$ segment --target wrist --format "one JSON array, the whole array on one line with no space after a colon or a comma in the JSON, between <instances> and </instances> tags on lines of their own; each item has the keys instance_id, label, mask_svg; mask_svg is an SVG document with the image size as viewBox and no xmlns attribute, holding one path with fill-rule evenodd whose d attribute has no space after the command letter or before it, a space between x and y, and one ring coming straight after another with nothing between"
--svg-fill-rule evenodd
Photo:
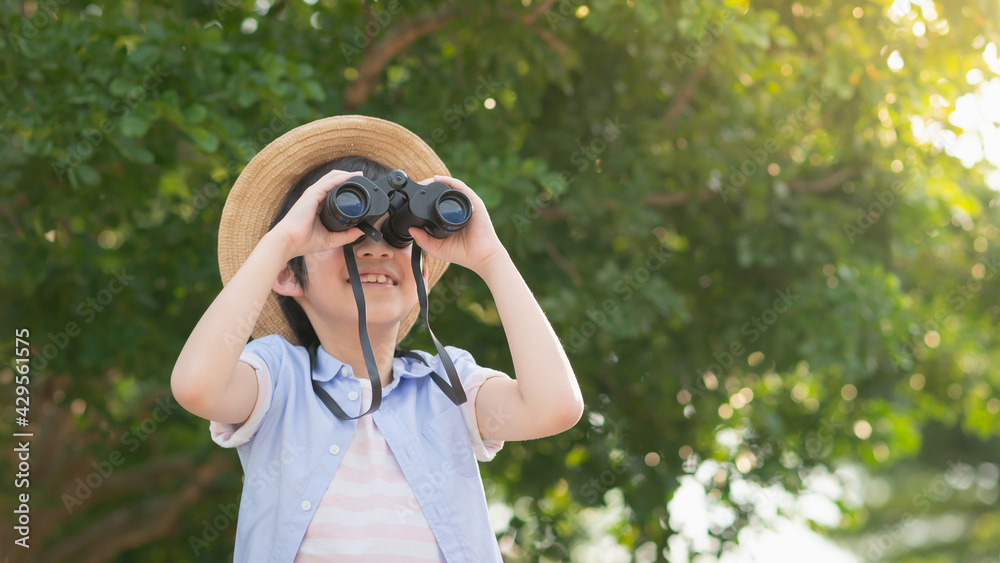
<instances>
[{"instance_id":1,"label":"wrist","mask_svg":"<svg viewBox=\"0 0 1000 563\"><path fill-rule=\"evenodd\" d=\"M264 247L269 255L280 257L283 265L291 259L295 257L293 253L292 244L289 238L279 231L271 230L264 234L264 235L258 243L257 248Z\"/></svg>"},{"instance_id":2,"label":"wrist","mask_svg":"<svg viewBox=\"0 0 1000 563\"><path fill-rule=\"evenodd\" d=\"M501 245L498 249L476 265L473 271L489 284L494 279L501 275L507 269L513 266L513 262L507 250Z\"/></svg>"}]
</instances>

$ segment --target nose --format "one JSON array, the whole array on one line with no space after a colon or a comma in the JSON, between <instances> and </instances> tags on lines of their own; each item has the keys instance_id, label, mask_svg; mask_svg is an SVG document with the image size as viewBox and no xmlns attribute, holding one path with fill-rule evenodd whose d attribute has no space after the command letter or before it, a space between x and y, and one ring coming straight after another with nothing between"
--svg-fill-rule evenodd
<instances>
[{"instance_id":1,"label":"nose","mask_svg":"<svg viewBox=\"0 0 1000 563\"><path fill-rule=\"evenodd\" d=\"M394 248L383 241L376 243L371 240L371 238L366 236L361 244L356 245L355 252L358 257L373 258L392 258L394 254Z\"/></svg>"},{"instance_id":2,"label":"nose","mask_svg":"<svg viewBox=\"0 0 1000 563\"><path fill-rule=\"evenodd\" d=\"M355 245L355 252L357 257L374 258L392 258L394 254L395 249L386 242L384 238L378 242L373 241L370 236L364 236L361 242ZM376 229L380 228L382 223L385 221L385 216L373 225Z\"/></svg>"}]
</instances>

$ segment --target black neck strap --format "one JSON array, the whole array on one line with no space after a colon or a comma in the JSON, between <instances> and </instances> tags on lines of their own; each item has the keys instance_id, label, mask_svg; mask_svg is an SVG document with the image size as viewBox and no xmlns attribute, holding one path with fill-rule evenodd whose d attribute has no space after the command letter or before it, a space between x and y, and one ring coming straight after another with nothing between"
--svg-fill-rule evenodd
<instances>
[{"instance_id":1,"label":"black neck strap","mask_svg":"<svg viewBox=\"0 0 1000 563\"><path fill-rule=\"evenodd\" d=\"M344 420L359 418L373 412L380 406L382 395L382 388L377 366L367 329L366 308L364 295L354 253L354 243L343 246L345 259L358 312L359 332L361 345L372 390L372 398L370 407L367 411L356 416L349 416L319 384L316 380L312 379L313 388L320 398L337 418Z\"/></svg>"},{"instance_id":2,"label":"black neck strap","mask_svg":"<svg viewBox=\"0 0 1000 563\"><path fill-rule=\"evenodd\" d=\"M382 395L382 387L367 328L366 309L364 295L352 243L344 246L345 259L358 311L360 341L372 390L372 401L368 410L357 416L349 416L321 386L316 380L312 378L312 387L321 400L338 419L345 420L356 419L371 413L380 407ZM421 315L440 357L451 384L450 387L439 374L431 371L430 376L435 383L455 405L459 405L467 402L467 397L451 358L431 330L429 323L427 297L420 266L421 249L414 243L412 247L411 265L416 284ZM396 350L394 357L407 357L417 359L426 365L425 361L417 353Z\"/></svg>"},{"instance_id":3,"label":"black neck strap","mask_svg":"<svg viewBox=\"0 0 1000 563\"><path fill-rule=\"evenodd\" d=\"M432 371L430 375L437 385L454 404L459 405L467 402L467 397L450 356L436 337L430 327L428 315L428 303L420 264L421 250L414 241L411 254L411 265L417 288L421 316L435 346L450 381L451 385L447 385L440 375Z\"/></svg>"}]
</instances>

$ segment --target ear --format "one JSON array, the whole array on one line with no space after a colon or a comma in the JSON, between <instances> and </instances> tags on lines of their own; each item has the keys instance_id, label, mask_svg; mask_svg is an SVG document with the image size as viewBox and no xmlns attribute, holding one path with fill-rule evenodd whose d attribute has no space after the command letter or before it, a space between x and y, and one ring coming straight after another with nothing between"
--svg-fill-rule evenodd
<instances>
[{"instance_id":1,"label":"ear","mask_svg":"<svg viewBox=\"0 0 1000 563\"><path fill-rule=\"evenodd\" d=\"M302 296L304 292L300 285L296 282L294 274L291 269L287 264L278 275L272 286L272 290L279 294L291 297Z\"/></svg>"}]
</instances>

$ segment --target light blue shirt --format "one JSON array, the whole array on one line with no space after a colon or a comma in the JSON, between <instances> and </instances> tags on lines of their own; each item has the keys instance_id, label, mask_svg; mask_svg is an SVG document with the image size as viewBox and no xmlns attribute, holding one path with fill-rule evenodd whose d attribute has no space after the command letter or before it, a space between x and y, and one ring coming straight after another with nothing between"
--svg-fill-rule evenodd
<instances>
[{"instance_id":1,"label":"light blue shirt","mask_svg":"<svg viewBox=\"0 0 1000 563\"><path fill-rule=\"evenodd\" d=\"M257 403L247 422L240 426L211 422L213 440L223 447L237 447L245 477L238 517L234 562L255 561L292 563L309 524L354 435L357 422L337 420L314 392L309 377L309 357L305 347L293 346L280 335L270 335L248 343L240 359L254 367L262 389ZM383 405L371 416L394 454L448 563L503 562L491 524L477 460L490 461L503 442L481 439L475 415L475 395L484 380L507 375L477 366L468 351L447 347L470 400L460 407L453 404L427 375L433 371L446 374L438 358L419 351L429 365L410 359L393 358L394 380L383 389ZM351 368L318 347L316 372L313 377L350 416L361 413L361 382L353 376Z\"/></svg>"}]
</instances>

